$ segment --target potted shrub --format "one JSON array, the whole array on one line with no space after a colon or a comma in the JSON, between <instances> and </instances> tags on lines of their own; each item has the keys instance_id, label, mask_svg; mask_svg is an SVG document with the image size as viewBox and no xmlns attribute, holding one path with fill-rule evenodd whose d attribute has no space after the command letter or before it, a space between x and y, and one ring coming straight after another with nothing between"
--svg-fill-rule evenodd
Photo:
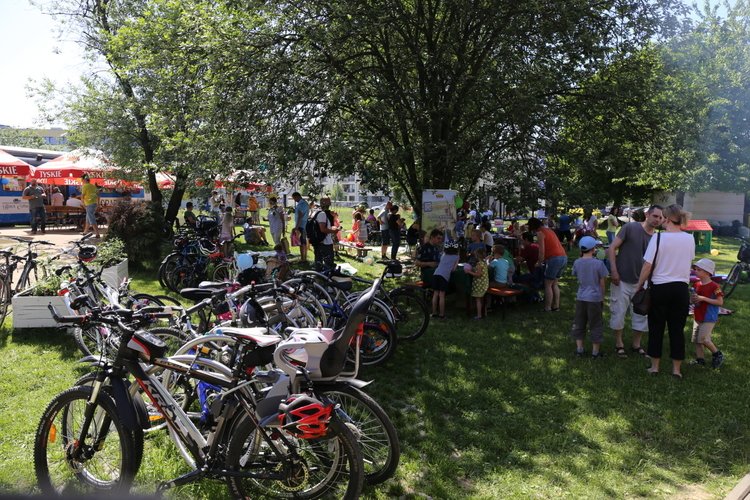
<instances>
[{"instance_id":1,"label":"potted shrub","mask_svg":"<svg viewBox=\"0 0 750 500\"><path fill-rule=\"evenodd\" d=\"M97 246L97 256L92 263L92 266L97 267L113 262L118 263L104 269L102 273L102 279L110 286L114 288L118 288L122 280L128 277L128 261L124 243L119 238L109 238Z\"/></svg>"},{"instance_id":2,"label":"potted shrub","mask_svg":"<svg viewBox=\"0 0 750 500\"><path fill-rule=\"evenodd\" d=\"M60 314L74 314L68 307L63 297L57 296L62 279L50 270L48 277L29 290L12 298L13 322L13 328L42 328L59 326L52 317L48 308L49 303L53 305ZM102 274L102 279L112 287L118 287L122 280L128 276L128 262L122 241L116 238L111 238L97 246L97 258L89 264L93 269L112 262L119 262L115 265L105 268Z\"/></svg>"}]
</instances>

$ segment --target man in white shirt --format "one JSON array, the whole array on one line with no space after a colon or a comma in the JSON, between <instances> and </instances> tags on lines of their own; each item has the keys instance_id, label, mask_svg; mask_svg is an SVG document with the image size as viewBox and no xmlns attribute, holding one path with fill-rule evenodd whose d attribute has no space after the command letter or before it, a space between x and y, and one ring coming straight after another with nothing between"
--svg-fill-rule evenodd
<instances>
[{"instance_id":1,"label":"man in white shirt","mask_svg":"<svg viewBox=\"0 0 750 500\"><path fill-rule=\"evenodd\" d=\"M75 207L82 207L83 205L82 201L77 197L75 196L70 196L66 202L66 206Z\"/></svg>"}]
</instances>

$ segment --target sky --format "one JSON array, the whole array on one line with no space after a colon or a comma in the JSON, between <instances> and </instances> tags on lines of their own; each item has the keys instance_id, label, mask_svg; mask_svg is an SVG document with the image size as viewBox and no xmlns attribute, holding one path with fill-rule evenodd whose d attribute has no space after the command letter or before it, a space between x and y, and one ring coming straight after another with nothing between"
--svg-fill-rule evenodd
<instances>
[{"instance_id":1,"label":"sky","mask_svg":"<svg viewBox=\"0 0 750 500\"><path fill-rule=\"evenodd\" d=\"M69 82L77 82L81 74L85 73L89 63L84 60L82 52L69 35L60 37L56 29L56 24L50 16L41 13L40 8L30 4L28 0L0 0L0 125L8 125L16 127L36 127L47 126L41 121L36 104L27 94L26 88L32 79L37 81L46 76L59 85ZM711 4L716 4L719 0L711 0ZM48 0L38 0L38 3L44 3Z\"/></svg>"},{"instance_id":2,"label":"sky","mask_svg":"<svg viewBox=\"0 0 750 500\"><path fill-rule=\"evenodd\" d=\"M0 125L8 125L16 127L29 127L46 126L39 119L39 114L34 100L27 96L26 87L31 79L38 80L45 76L60 84L67 82L77 82L80 74L84 73L88 63L84 61L81 51L68 35L68 40L59 40L55 22L51 17L41 13L39 7L32 6L27 0L0 0Z\"/></svg>"}]
</instances>

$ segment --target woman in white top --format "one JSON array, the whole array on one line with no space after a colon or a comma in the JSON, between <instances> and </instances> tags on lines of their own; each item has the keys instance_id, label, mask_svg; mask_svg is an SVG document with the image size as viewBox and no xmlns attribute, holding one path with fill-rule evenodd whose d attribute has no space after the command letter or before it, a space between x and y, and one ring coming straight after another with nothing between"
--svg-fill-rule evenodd
<instances>
[{"instance_id":1,"label":"woman in white top","mask_svg":"<svg viewBox=\"0 0 750 500\"><path fill-rule=\"evenodd\" d=\"M665 327L669 329L670 347L670 356L672 360L672 375L682 379L681 364L685 357L684 330L689 308L689 286L691 265L695 255L695 243L692 235L681 230L688 222L689 214L683 210L681 206L674 204L664 209L664 231L652 237L644 255L644 263L639 279L639 288L643 287L653 267L651 298L651 307L648 317L649 334L648 343L648 354L651 359L651 366L647 371L653 375L658 374Z\"/></svg>"}]
</instances>

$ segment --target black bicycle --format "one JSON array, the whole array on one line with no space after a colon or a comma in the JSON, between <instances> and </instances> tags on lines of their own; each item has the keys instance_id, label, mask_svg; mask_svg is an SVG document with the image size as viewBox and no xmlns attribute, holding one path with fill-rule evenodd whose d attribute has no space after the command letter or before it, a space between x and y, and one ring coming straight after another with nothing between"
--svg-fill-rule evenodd
<instances>
[{"instance_id":1,"label":"black bicycle","mask_svg":"<svg viewBox=\"0 0 750 500\"><path fill-rule=\"evenodd\" d=\"M750 277L750 245L747 240L741 239L742 242L737 255L737 262L733 265L722 286L722 291L725 298L728 298L733 292L737 284L741 281L746 282L749 275Z\"/></svg>"}]
</instances>

